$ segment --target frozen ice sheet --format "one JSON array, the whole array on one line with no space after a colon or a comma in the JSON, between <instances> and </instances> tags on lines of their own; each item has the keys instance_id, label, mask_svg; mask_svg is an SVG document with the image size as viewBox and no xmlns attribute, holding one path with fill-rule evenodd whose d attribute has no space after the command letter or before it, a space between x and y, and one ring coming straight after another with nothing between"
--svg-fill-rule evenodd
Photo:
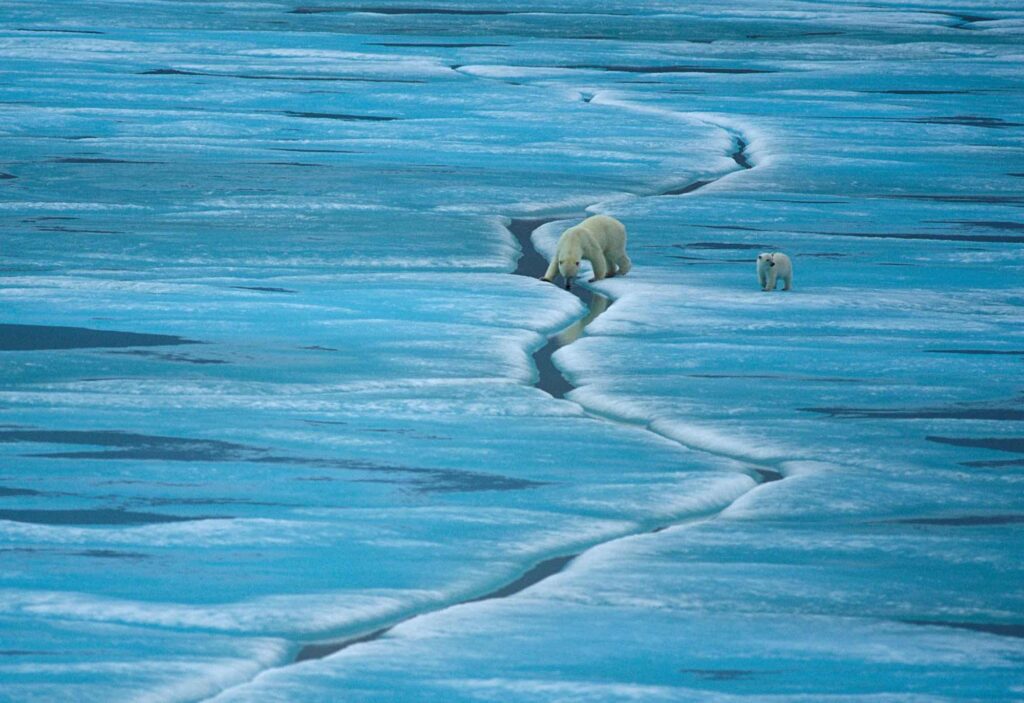
<instances>
[{"instance_id":1,"label":"frozen ice sheet","mask_svg":"<svg viewBox=\"0 0 1024 703\"><path fill-rule=\"evenodd\" d=\"M400 625L380 639L356 646L325 660L268 672L214 700L329 700L341 689L353 700L631 700L913 700L1012 699L1020 686L1019 661L1023 647L1012 626L991 622L1019 610L1021 593L1005 593L1004 544L998 531L983 530L967 549L958 533L942 528L920 534L917 528L869 526L832 535L818 527L808 530L737 524L721 520L616 542L588 552L562 573L509 600L466 605ZM941 568L944 580L909 587L908 576L920 569ZM945 623L935 621L937 612L945 613Z\"/></svg>"},{"instance_id":2,"label":"frozen ice sheet","mask_svg":"<svg viewBox=\"0 0 1024 703\"><path fill-rule=\"evenodd\" d=\"M849 7L817 2L638 3L514 2L497 9L466 0L397 7L287 3L37 3L17 0L2 10L0 324L17 325L21 347L0 350L0 604L0 697L196 701L226 690L222 700L1009 700L1019 696L1021 480L1021 168L1020 8L1013 2L888 2ZM558 217L532 237L548 256L563 226L588 212L610 212L628 224L633 272L593 286L615 302L553 360L578 388L560 401L537 389L530 354L585 311L579 301L555 287L509 275L519 253L508 218ZM794 292L760 293L752 260L762 250L787 250L796 264ZM291 664L310 642L327 658ZM347 639L378 635L329 655Z\"/></svg>"}]
</instances>

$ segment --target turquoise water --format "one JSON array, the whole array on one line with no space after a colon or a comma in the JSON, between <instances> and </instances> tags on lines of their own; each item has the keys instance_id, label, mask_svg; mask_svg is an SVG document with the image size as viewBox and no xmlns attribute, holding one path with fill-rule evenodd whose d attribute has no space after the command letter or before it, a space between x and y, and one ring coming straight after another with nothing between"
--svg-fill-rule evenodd
<instances>
[{"instance_id":1,"label":"turquoise water","mask_svg":"<svg viewBox=\"0 0 1024 703\"><path fill-rule=\"evenodd\" d=\"M561 3L330 4L163 2L7 3L0 11L0 551L0 700L199 701L1015 700L1024 695L1021 392L1024 90L1020 67L1024 13L1013 3L726 3L713 6L651 2L592 5ZM547 257L567 225L600 211L626 223L633 271L592 287L613 303L551 358L574 388L559 400L538 389L532 354L587 312L571 293L513 273L520 251L510 220L557 218L534 231L531 244ZM777 250L794 259L794 291L761 293L753 266L757 252ZM311 644L331 652L335 654L292 663Z\"/></svg>"}]
</instances>

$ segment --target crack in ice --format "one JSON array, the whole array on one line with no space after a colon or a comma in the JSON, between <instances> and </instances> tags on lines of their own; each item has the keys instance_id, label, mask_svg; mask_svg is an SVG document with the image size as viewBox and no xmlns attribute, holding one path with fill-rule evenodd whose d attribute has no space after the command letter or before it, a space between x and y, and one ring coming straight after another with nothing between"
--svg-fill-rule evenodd
<instances>
[{"instance_id":1,"label":"crack in ice","mask_svg":"<svg viewBox=\"0 0 1024 703\"><path fill-rule=\"evenodd\" d=\"M674 527L708 520L720 514L736 502L738 498L710 514L690 517L623 534L590 545L574 553L551 556L535 564L515 578L482 594L463 597L454 602L444 603L399 618L389 624L380 624L342 640L302 643L292 660L282 665L265 669L246 682L231 686L204 700L213 701L228 692L250 684L265 674L313 660L322 659L347 649L383 638L395 628L417 618L485 600L509 598L564 571L578 557L598 547L643 534L653 534ZM575 341L590 322L614 302L584 284L571 291L587 304L588 312L570 326L551 336L546 344L532 354L540 376L533 385L560 400L575 387L556 367L550 357L552 352ZM707 117L636 106L621 100L602 100L603 104L649 113L668 114L679 119L699 122L719 129L730 135L733 151L727 155L737 164L734 169L666 191L630 196L637 198L673 196L692 193L732 174L754 168L747 150L751 142L740 129L723 121L716 122ZM587 215L586 208L584 212L544 218L512 218L506 228L520 245L521 253L517 268L512 274L539 278L548 263L532 244L531 233L546 223ZM743 461L749 468L748 475L757 483L739 497L744 497L761 485L784 478L784 474L776 469L754 465L748 460ZM685 448L715 456L737 459L725 453L690 447L678 439L658 431L648 424L641 429ZM590 418L637 428L637 423L603 415L570 399ZM601 97L600 93L591 96L587 102L595 102ZM594 203L589 208L597 208L601 203Z\"/></svg>"}]
</instances>

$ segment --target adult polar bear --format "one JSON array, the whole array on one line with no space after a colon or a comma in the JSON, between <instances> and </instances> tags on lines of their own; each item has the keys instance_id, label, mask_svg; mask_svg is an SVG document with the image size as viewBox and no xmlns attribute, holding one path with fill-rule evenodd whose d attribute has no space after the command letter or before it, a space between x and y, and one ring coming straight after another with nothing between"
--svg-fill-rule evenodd
<instances>
[{"instance_id":1,"label":"adult polar bear","mask_svg":"<svg viewBox=\"0 0 1024 703\"><path fill-rule=\"evenodd\" d=\"M565 287L569 291L571 279L578 275L581 260L588 260L592 265L594 276L589 282L599 280L619 274L624 276L631 268L631 262L625 251L626 233L624 225L613 217L602 215L595 215L564 231L558 241L556 253L542 279L551 282L557 274L561 274L565 280Z\"/></svg>"}]
</instances>

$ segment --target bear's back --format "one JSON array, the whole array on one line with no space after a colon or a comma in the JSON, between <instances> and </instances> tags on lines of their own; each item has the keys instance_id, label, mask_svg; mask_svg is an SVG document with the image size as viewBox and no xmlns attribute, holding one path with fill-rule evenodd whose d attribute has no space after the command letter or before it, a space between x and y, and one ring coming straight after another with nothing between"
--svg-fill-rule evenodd
<instances>
[{"instance_id":1,"label":"bear's back","mask_svg":"<svg viewBox=\"0 0 1024 703\"><path fill-rule=\"evenodd\" d=\"M593 236L596 243L603 249L625 247L626 234L624 225L615 218L605 215L594 215L584 220L577 226Z\"/></svg>"}]
</instances>

